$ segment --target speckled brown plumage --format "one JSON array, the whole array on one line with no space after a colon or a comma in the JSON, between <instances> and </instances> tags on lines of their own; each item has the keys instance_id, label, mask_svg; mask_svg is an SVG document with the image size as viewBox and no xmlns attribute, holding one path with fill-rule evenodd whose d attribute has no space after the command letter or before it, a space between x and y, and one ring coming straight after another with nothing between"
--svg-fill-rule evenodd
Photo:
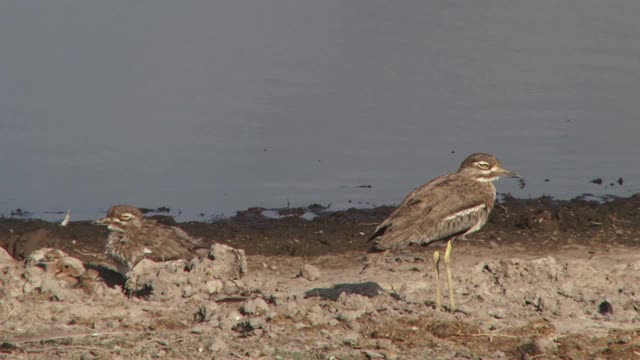
<instances>
[{"instance_id":1,"label":"speckled brown plumage","mask_svg":"<svg viewBox=\"0 0 640 360\"><path fill-rule=\"evenodd\" d=\"M110 231L106 248L106 253L116 261L120 272L125 274L145 257L154 261L164 261L180 259L190 259L205 252L202 240L191 237L184 231L176 227L167 226L159 223L154 220L145 218L138 208L128 205L117 205L110 208L106 217L97 221L97 223L108 226Z\"/></svg>"},{"instance_id":2,"label":"speckled brown plumage","mask_svg":"<svg viewBox=\"0 0 640 360\"><path fill-rule=\"evenodd\" d=\"M377 252L395 249L414 243L426 245L434 241L468 234L479 230L486 222L495 202L496 192L492 182L501 176L518 176L513 172L503 169L495 156L483 153L477 153L471 155L464 160L457 172L436 178L418 188L409 194L392 214L379 225L370 239L370 252Z\"/></svg>"}]
</instances>

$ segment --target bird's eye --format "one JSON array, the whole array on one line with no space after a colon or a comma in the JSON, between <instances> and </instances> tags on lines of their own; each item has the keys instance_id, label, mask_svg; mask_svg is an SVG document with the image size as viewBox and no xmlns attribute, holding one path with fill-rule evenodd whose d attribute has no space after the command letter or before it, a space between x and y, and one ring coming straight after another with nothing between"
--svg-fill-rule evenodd
<instances>
[{"instance_id":1,"label":"bird's eye","mask_svg":"<svg viewBox=\"0 0 640 360\"><path fill-rule=\"evenodd\" d=\"M127 213L120 215L121 220L125 220L125 221L130 219L134 216L131 214Z\"/></svg>"},{"instance_id":2,"label":"bird's eye","mask_svg":"<svg viewBox=\"0 0 640 360\"><path fill-rule=\"evenodd\" d=\"M488 170L490 167L490 166L487 162L483 161L481 161L477 163L477 165L480 169L484 170Z\"/></svg>"}]
</instances>

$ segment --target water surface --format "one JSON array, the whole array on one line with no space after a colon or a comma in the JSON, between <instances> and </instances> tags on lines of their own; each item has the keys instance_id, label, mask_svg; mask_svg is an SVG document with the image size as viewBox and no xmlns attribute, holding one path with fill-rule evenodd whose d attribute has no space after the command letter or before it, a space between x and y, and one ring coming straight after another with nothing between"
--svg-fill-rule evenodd
<instances>
[{"instance_id":1,"label":"water surface","mask_svg":"<svg viewBox=\"0 0 640 360\"><path fill-rule=\"evenodd\" d=\"M258 0L217 2L151 0L96 2L9 1L0 3L0 160L2 164L0 213L7 215L18 207L34 212L36 216L55 219L63 216L44 212L71 209L75 219L99 217L111 204L124 202L147 207L165 206L183 210L183 218L211 217L255 205L267 207L297 206L319 203L337 208L398 203L409 190L436 176L455 170L467 154L478 151L490 152L527 178L527 186L521 191L514 180L501 180L496 187L519 198L548 194L564 199L585 193L627 195L640 191L640 161L637 154L640 125L640 3L632 0L605 2L592 0L492 1L310 1ZM602 177L602 186L588 182Z\"/></svg>"}]
</instances>

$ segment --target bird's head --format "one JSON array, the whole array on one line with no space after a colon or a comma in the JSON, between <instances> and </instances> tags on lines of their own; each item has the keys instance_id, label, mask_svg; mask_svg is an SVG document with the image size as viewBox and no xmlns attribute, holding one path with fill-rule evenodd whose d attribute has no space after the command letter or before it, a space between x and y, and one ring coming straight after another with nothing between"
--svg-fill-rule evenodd
<instances>
[{"instance_id":1,"label":"bird's head","mask_svg":"<svg viewBox=\"0 0 640 360\"><path fill-rule=\"evenodd\" d=\"M500 177L508 177L521 178L521 176L514 172L503 168L499 160L494 155L483 153L474 153L466 158L462 163L458 171L460 173L464 172L478 181L485 182L490 182L496 180Z\"/></svg>"},{"instance_id":2,"label":"bird's head","mask_svg":"<svg viewBox=\"0 0 640 360\"><path fill-rule=\"evenodd\" d=\"M144 220L143 214L138 208L128 205L115 205L108 210L106 218L96 220L96 224L104 225L108 226L108 229L112 231L123 232L133 232L139 230L142 226L143 218Z\"/></svg>"}]
</instances>

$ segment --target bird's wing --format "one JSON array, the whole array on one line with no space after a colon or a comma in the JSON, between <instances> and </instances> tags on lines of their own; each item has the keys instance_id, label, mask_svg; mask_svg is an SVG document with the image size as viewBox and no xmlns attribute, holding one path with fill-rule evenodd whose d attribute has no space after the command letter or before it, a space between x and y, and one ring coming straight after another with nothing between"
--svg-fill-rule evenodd
<instances>
[{"instance_id":1,"label":"bird's wing","mask_svg":"<svg viewBox=\"0 0 640 360\"><path fill-rule=\"evenodd\" d=\"M171 227L175 234L177 240L182 243L185 248L188 248L192 255L191 256L196 255L200 257L206 257L210 251L210 247L203 238L199 237L194 237L190 235L182 229L177 227Z\"/></svg>"},{"instance_id":2,"label":"bird's wing","mask_svg":"<svg viewBox=\"0 0 640 360\"><path fill-rule=\"evenodd\" d=\"M145 256L155 261L164 261L182 259L189 260L197 255L194 249L199 245L197 243L199 239L192 238L184 231L176 227L172 227L155 223L152 227L148 227L150 234L144 238L145 250L144 248Z\"/></svg>"},{"instance_id":3,"label":"bird's wing","mask_svg":"<svg viewBox=\"0 0 640 360\"><path fill-rule=\"evenodd\" d=\"M451 174L434 179L409 194L392 214L380 224L370 239L371 245L370 251L382 251L403 246L412 243L426 244L433 241L477 230L486 221L492 205L488 206L486 200L479 196L476 190L485 185L471 180L465 179L455 174Z\"/></svg>"}]
</instances>

